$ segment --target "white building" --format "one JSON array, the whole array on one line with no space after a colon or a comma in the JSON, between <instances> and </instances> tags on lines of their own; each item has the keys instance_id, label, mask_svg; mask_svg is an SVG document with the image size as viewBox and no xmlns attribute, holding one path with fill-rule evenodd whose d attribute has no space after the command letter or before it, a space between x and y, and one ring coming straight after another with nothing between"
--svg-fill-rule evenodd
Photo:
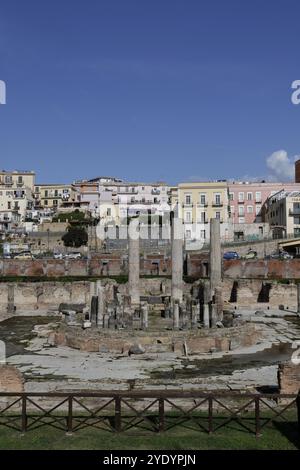
<instances>
[{"instance_id":1,"label":"white building","mask_svg":"<svg viewBox=\"0 0 300 470\"><path fill-rule=\"evenodd\" d=\"M33 203L33 193L35 177L35 173L30 171L14 171L10 172L4 171L0 171L0 211L2 215L2 221L10 219L13 225L24 221L26 216L26 211L32 207Z\"/></svg>"}]
</instances>

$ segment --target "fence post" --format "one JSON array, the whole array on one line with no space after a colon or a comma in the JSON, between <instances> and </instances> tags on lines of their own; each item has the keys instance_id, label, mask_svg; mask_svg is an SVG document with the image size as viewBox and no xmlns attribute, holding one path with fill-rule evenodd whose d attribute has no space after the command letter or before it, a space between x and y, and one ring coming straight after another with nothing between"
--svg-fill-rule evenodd
<instances>
[{"instance_id":1,"label":"fence post","mask_svg":"<svg viewBox=\"0 0 300 470\"><path fill-rule=\"evenodd\" d=\"M21 429L22 433L25 433L27 430L27 403L26 398L27 398L25 394L23 394L22 397L22 418Z\"/></svg>"},{"instance_id":2,"label":"fence post","mask_svg":"<svg viewBox=\"0 0 300 470\"><path fill-rule=\"evenodd\" d=\"M71 395L69 395L68 400L68 408L67 427L67 435L72 435L73 429L73 396Z\"/></svg>"},{"instance_id":3,"label":"fence post","mask_svg":"<svg viewBox=\"0 0 300 470\"><path fill-rule=\"evenodd\" d=\"M300 435L300 390L299 390L297 395L296 402L297 410L298 426L298 431Z\"/></svg>"},{"instance_id":4,"label":"fence post","mask_svg":"<svg viewBox=\"0 0 300 470\"><path fill-rule=\"evenodd\" d=\"M116 396L115 399L115 428L116 432L121 432L121 398L120 396Z\"/></svg>"},{"instance_id":5,"label":"fence post","mask_svg":"<svg viewBox=\"0 0 300 470\"><path fill-rule=\"evenodd\" d=\"M260 435L260 400L259 396L256 396L255 399L255 431L256 437L259 437Z\"/></svg>"},{"instance_id":6,"label":"fence post","mask_svg":"<svg viewBox=\"0 0 300 470\"><path fill-rule=\"evenodd\" d=\"M213 396L211 395L209 395L208 402L208 410L209 416L208 414L209 428L209 434L213 433Z\"/></svg>"},{"instance_id":7,"label":"fence post","mask_svg":"<svg viewBox=\"0 0 300 470\"><path fill-rule=\"evenodd\" d=\"M164 432L165 430L165 416L164 403L164 399L165 398L161 397L159 399L159 432Z\"/></svg>"}]
</instances>

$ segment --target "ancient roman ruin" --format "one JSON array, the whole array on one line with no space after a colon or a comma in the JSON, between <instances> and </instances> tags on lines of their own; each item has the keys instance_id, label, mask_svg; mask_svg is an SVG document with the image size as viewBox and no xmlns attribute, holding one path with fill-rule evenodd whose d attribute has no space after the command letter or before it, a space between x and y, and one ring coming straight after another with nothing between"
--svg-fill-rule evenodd
<instances>
[{"instance_id":1,"label":"ancient roman ruin","mask_svg":"<svg viewBox=\"0 0 300 470\"><path fill-rule=\"evenodd\" d=\"M220 235L220 222L217 218L210 221L210 249L207 258L184 253L182 222L179 218L171 218L170 243L170 256L152 253L144 255L139 218L135 217L129 222L127 251L120 256L106 252L96 259L88 261L90 273L94 266L100 266L103 275L83 276L81 280L68 279L59 281L49 275L45 281L8 281L0 283L0 307L2 323L0 321L0 340L8 336L7 368L15 364L25 375L24 387L35 390L38 385L25 377L43 374L53 374L53 378L45 384L46 390L73 388L80 389L94 381L96 386L116 387L141 387L232 388L243 389L255 386L272 386L277 379L277 366L288 359L288 365L280 365L279 384L284 387L289 383L288 374L298 377L299 364L290 366L290 359L300 338L298 315L300 308L300 290L295 278L283 278L283 283L269 276L273 269L270 262L249 261L223 262ZM20 333L19 344L10 334L15 324L32 333L31 340L25 348L26 356L17 353L25 339ZM51 269L83 269L83 261L65 263L56 259L41 269ZM241 371L230 368L231 375L216 375L214 368L224 361L224 374L228 360L241 362ZM292 261L281 261L281 273L292 273ZM115 262L122 259L122 273L129 275L124 279L110 273L121 274ZM264 364L253 372L251 366L252 356ZM187 269L198 274L187 278ZM38 273L41 266L37 260L34 268ZM164 380L175 370L173 379ZM11 269L21 267L11 262ZM0 269L8 269L7 262ZM186 375L182 383L178 377ZM76 365L85 364L86 370ZM248 360L240 359L240 353Z\"/></svg>"}]
</instances>

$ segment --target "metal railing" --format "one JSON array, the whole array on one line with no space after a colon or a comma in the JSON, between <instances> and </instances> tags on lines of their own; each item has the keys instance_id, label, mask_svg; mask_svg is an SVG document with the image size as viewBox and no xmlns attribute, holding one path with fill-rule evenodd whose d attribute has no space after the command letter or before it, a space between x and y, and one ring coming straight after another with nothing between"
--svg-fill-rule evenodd
<instances>
[{"instance_id":1,"label":"metal railing","mask_svg":"<svg viewBox=\"0 0 300 470\"><path fill-rule=\"evenodd\" d=\"M73 433L87 427L91 427L110 432L125 432L131 429L141 429L151 432L164 432L188 423L196 430L211 434L233 422L239 424L241 428L258 437L268 424L281 420L294 424L300 434L300 394L255 394L235 392L227 393L206 393L194 391L166 391L110 391L83 393L8 393L4 392L0 393L0 426L5 426L23 433L45 426L50 426L68 433Z\"/></svg>"}]
</instances>

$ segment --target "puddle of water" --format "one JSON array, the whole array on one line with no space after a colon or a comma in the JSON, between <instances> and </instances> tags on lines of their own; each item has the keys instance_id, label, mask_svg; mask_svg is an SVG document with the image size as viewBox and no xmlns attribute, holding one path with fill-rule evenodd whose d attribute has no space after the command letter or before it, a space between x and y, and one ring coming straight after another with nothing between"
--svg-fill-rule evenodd
<instances>
[{"instance_id":1,"label":"puddle of water","mask_svg":"<svg viewBox=\"0 0 300 470\"><path fill-rule=\"evenodd\" d=\"M35 335L32 331L35 325L40 325L49 323L54 321L58 318L51 316L25 316L23 317L13 317L6 320L0 322L0 340L4 341L6 345L6 356L8 357L13 355L22 354L32 354L34 353L25 350L26 346L31 339L35 337Z\"/></svg>"}]
</instances>

